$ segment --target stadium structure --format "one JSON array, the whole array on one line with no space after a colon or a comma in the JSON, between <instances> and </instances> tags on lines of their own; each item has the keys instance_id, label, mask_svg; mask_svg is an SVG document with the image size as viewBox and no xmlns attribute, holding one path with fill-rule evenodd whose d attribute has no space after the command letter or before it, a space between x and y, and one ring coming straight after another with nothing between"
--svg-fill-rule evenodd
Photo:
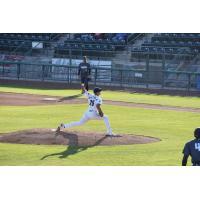
<instances>
[{"instance_id":1,"label":"stadium structure","mask_svg":"<svg viewBox=\"0 0 200 200\"><path fill-rule=\"evenodd\" d=\"M77 74L79 64L82 60L82 56L87 56L92 67L91 84L94 84L125 88L144 88L167 89L173 89L195 91L200 90L200 34L196 33L72 33L0 33L0 79L26 80L50 82L62 82L70 84L75 84L80 82L79 78Z\"/></svg>"}]
</instances>

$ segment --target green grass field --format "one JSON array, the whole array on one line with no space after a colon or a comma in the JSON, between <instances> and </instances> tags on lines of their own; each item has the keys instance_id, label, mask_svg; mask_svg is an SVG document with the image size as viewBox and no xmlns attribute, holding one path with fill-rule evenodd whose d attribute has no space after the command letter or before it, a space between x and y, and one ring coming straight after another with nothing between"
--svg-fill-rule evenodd
<instances>
[{"instance_id":1,"label":"green grass field","mask_svg":"<svg viewBox=\"0 0 200 200\"><path fill-rule=\"evenodd\" d=\"M0 165L63 165L107 165L111 166L115 165L122 166L126 165L147 166L167 166L180 165L182 156L182 149L186 141L193 138L193 131L195 127L199 126L200 116L198 113L157 110L137 108L120 107L111 105L103 105L104 112L109 116L114 132L122 134L131 133L156 137L160 138L162 141L157 143L138 145L110 146L101 146L82 149L63 146L30 145L14 144L6 144L0 143ZM51 128L55 127L62 121L67 122L77 120L81 117L88 105L65 105L31 106L0 106L0 133L5 133L13 131L34 128ZM112 92L106 91L102 94L104 99L120 100L133 102L168 105L173 105L185 107L200 107L199 99L194 97L173 97L165 95L132 94L123 92ZM56 96L71 96L80 92L77 90L45 90L26 88L14 88L11 86L1 86L0 91L9 92L20 92L34 94L42 94ZM91 121L83 126L74 129L84 131L106 131L102 121Z\"/></svg>"}]
</instances>

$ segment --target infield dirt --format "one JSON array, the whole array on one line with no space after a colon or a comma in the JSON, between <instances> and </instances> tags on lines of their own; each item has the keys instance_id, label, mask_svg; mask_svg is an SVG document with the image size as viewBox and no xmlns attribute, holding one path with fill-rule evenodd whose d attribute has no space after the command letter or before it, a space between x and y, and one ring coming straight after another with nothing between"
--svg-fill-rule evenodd
<instances>
[{"instance_id":1,"label":"infield dirt","mask_svg":"<svg viewBox=\"0 0 200 200\"><path fill-rule=\"evenodd\" d=\"M75 95L74 96L62 97L55 97L44 95L38 95L19 93L14 93L0 92L0 106L26 106L43 105L47 105L68 104L82 104L87 103L87 99L78 98L83 95L79 94ZM171 110L185 112L193 112L198 113L200 112L200 108L183 107L173 106L165 106L157 104L151 104L137 103L118 101L104 100L104 103L110 105L133 107L149 109L166 110Z\"/></svg>"}]
</instances>

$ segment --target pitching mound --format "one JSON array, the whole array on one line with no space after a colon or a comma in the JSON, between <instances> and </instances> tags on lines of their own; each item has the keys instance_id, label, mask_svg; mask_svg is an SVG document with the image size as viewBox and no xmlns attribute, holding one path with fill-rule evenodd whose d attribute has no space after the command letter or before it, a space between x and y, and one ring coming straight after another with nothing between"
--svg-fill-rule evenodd
<instances>
[{"instance_id":1,"label":"pitching mound","mask_svg":"<svg viewBox=\"0 0 200 200\"><path fill-rule=\"evenodd\" d=\"M31 144L36 144L41 145L39 144L52 145L64 145L77 146L84 147L102 145L118 145L139 144L143 144L155 142L160 141L160 139L151 137L123 134L125 135L118 135L111 137L105 136L104 134L94 133L71 131L60 132L59 135L55 136L55 130L51 129L32 129L30 130L25 130L11 133L7 134L1 134L0 137L0 142L7 143Z\"/></svg>"}]
</instances>

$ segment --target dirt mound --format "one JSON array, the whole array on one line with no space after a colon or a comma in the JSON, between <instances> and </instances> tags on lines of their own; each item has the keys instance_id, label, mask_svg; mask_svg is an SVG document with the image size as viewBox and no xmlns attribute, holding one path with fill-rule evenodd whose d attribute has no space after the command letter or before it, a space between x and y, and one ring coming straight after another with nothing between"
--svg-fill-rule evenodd
<instances>
[{"instance_id":1,"label":"dirt mound","mask_svg":"<svg viewBox=\"0 0 200 200\"><path fill-rule=\"evenodd\" d=\"M103 134L97 133L80 132L76 131L68 131L62 132L57 136L55 136L55 130L51 129L33 129L29 130L25 130L11 133L7 134L1 134L0 137L0 142L5 143L11 143L28 144L32 144L59 145L65 145L83 147L102 145L118 145L139 144L143 144L155 142L160 141L158 138L126 134L122 135L117 135L113 137L108 137Z\"/></svg>"}]
</instances>

